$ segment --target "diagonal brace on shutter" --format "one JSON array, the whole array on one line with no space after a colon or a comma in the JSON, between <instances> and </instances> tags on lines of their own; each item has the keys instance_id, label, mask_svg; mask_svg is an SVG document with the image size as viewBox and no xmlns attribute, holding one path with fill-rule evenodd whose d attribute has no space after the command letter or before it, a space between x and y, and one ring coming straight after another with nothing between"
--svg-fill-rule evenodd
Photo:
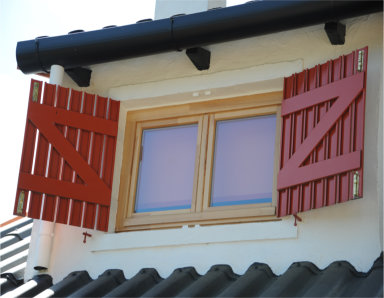
<instances>
[{"instance_id":1,"label":"diagonal brace on shutter","mask_svg":"<svg viewBox=\"0 0 384 298\"><path fill-rule=\"evenodd\" d=\"M103 119L88 115L66 110L60 109L45 105L31 102L28 108L28 112L27 117L37 126L42 127L49 126L53 127L54 123L59 124L65 125L82 129L112 136L117 136L116 124L108 120Z\"/></svg>"},{"instance_id":2,"label":"diagonal brace on shutter","mask_svg":"<svg viewBox=\"0 0 384 298\"><path fill-rule=\"evenodd\" d=\"M29 119L50 142L53 146L65 159L76 172L84 181L86 185L80 185L25 173L20 173L19 182L19 187L25 189L29 189L36 192L47 193L99 204L105 204L110 202L111 190L105 183L80 155L68 141L60 132L54 124L58 123L71 126L75 124L76 127L114 136L117 134L116 126L109 121L64 110L60 110L47 106L31 102L27 115ZM65 118L67 116L71 117Z\"/></svg>"},{"instance_id":3,"label":"diagonal brace on shutter","mask_svg":"<svg viewBox=\"0 0 384 298\"><path fill-rule=\"evenodd\" d=\"M281 189L322 178L332 175L356 169L361 166L361 151L357 151L335 157L331 159L303 166L302 165L312 151L336 122L358 96L360 96L364 86L364 73L357 73L357 74L343 80L335 82L289 99L283 102L282 107L282 117L295 112L332 99L337 98L335 102L327 113L320 121L308 137L304 141L280 171L278 175L278 183L277 188ZM332 94L331 99L327 94ZM295 175L291 175L294 170Z\"/></svg>"}]
</instances>

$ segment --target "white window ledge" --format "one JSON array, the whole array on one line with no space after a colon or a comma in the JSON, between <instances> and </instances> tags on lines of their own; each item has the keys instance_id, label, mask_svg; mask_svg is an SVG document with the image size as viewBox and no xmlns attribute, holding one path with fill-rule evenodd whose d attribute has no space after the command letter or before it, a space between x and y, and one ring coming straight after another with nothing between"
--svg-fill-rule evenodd
<instances>
[{"instance_id":1,"label":"white window ledge","mask_svg":"<svg viewBox=\"0 0 384 298\"><path fill-rule=\"evenodd\" d=\"M282 239L293 239L297 238L297 228L294 224L294 220L290 218L282 221L266 222L209 226L184 227L179 229L172 229L115 233L105 234L94 237L91 246L91 251L96 252L118 250L125 250L146 248L181 246L205 244L237 242L254 241Z\"/></svg>"}]
</instances>

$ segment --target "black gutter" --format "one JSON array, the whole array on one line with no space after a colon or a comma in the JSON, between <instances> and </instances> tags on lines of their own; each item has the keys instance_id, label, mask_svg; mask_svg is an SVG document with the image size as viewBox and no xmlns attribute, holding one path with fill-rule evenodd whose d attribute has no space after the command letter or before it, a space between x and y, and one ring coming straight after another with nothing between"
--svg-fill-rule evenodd
<instances>
[{"instance_id":1,"label":"black gutter","mask_svg":"<svg viewBox=\"0 0 384 298\"><path fill-rule=\"evenodd\" d=\"M57 64L69 69L91 65L170 51L186 49L211 44L284 31L368 14L383 11L383 1L338 1L313 1L308 0L292 1L266 1L251 2L241 5L171 18L93 31L70 34L61 36L37 38L32 40L18 42L16 52L18 67L25 74L31 73L48 72L52 64Z\"/></svg>"}]
</instances>

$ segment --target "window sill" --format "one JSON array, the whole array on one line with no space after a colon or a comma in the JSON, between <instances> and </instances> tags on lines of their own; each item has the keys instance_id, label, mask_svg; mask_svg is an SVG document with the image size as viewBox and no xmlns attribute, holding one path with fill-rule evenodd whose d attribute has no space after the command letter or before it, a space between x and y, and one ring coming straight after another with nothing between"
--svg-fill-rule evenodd
<instances>
[{"instance_id":1,"label":"window sill","mask_svg":"<svg viewBox=\"0 0 384 298\"><path fill-rule=\"evenodd\" d=\"M192 227L184 226L178 229L155 230L143 231L137 231L126 233L113 233L101 235L92 239L91 251L96 252L147 248L168 247L206 244L238 242L268 240L285 239L293 239L297 238L297 228L293 223L293 219L287 219L289 220L225 225L205 226L198 226Z\"/></svg>"}]
</instances>

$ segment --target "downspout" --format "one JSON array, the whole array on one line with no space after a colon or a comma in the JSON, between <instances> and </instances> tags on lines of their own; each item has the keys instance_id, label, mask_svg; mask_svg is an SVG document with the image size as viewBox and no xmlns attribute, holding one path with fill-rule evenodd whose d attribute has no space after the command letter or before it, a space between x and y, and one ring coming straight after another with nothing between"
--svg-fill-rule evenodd
<instances>
[{"instance_id":1,"label":"downspout","mask_svg":"<svg viewBox=\"0 0 384 298\"><path fill-rule=\"evenodd\" d=\"M38 230L37 240L35 246L35 255L31 262L34 270L40 271L49 269L50 260L54 235L55 227L55 223L47 221L39 220L34 220L34 225L37 225L37 232ZM63 81L64 73L64 67L57 65L52 65L51 67L50 78L49 83L58 85L62 85Z\"/></svg>"}]
</instances>

